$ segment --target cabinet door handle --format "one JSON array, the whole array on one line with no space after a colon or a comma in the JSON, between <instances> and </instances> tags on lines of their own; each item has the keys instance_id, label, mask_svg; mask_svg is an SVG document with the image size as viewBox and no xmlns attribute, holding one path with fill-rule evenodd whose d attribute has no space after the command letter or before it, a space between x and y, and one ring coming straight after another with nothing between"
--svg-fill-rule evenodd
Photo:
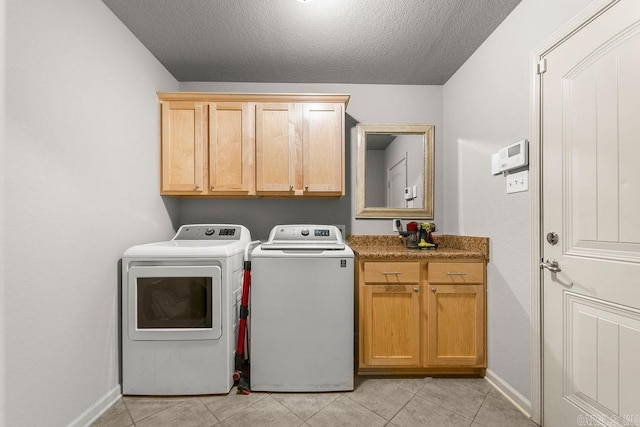
<instances>
[{"instance_id":1,"label":"cabinet door handle","mask_svg":"<svg viewBox=\"0 0 640 427\"><path fill-rule=\"evenodd\" d=\"M210 189L213 191L215 188L215 186L213 185L211 185Z\"/></svg>"},{"instance_id":2,"label":"cabinet door handle","mask_svg":"<svg viewBox=\"0 0 640 427\"><path fill-rule=\"evenodd\" d=\"M194 187L195 190L199 190L200 188L200 187L197 183Z\"/></svg>"},{"instance_id":3,"label":"cabinet door handle","mask_svg":"<svg viewBox=\"0 0 640 427\"><path fill-rule=\"evenodd\" d=\"M294 189L293 185L290 185L289 187L289 191L293 191L293 187Z\"/></svg>"},{"instance_id":4,"label":"cabinet door handle","mask_svg":"<svg viewBox=\"0 0 640 427\"><path fill-rule=\"evenodd\" d=\"M463 276L467 274L466 272L447 272L446 275L454 275Z\"/></svg>"},{"instance_id":5,"label":"cabinet door handle","mask_svg":"<svg viewBox=\"0 0 640 427\"><path fill-rule=\"evenodd\" d=\"M310 186L305 186L304 190L305 192L308 191L309 187Z\"/></svg>"},{"instance_id":6,"label":"cabinet door handle","mask_svg":"<svg viewBox=\"0 0 640 427\"><path fill-rule=\"evenodd\" d=\"M436 291L438 290L434 287L435 288L431 288L431 291L434 293L438 292Z\"/></svg>"},{"instance_id":7,"label":"cabinet door handle","mask_svg":"<svg viewBox=\"0 0 640 427\"><path fill-rule=\"evenodd\" d=\"M417 288L414 288L414 290L417 294L419 292L419 288L415 287Z\"/></svg>"}]
</instances>

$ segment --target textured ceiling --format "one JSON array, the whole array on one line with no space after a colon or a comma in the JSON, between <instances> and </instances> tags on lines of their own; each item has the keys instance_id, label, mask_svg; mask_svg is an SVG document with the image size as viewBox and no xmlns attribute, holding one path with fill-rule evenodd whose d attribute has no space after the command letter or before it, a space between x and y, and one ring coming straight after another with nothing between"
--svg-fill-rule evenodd
<instances>
[{"instance_id":1,"label":"textured ceiling","mask_svg":"<svg viewBox=\"0 0 640 427\"><path fill-rule=\"evenodd\" d=\"M407 84L442 85L453 74L514 8L521 0L315 0L306 4L293 0L102 0L115 14L179 81L327 83Z\"/></svg>"}]
</instances>

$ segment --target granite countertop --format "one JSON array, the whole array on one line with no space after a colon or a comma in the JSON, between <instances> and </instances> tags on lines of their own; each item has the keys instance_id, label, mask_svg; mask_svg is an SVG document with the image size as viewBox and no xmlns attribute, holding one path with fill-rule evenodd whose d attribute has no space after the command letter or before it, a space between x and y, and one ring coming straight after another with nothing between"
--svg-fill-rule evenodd
<instances>
[{"instance_id":1,"label":"granite countertop","mask_svg":"<svg viewBox=\"0 0 640 427\"><path fill-rule=\"evenodd\" d=\"M442 258L481 258L489 262L489 238L480 237L449 235L434 235L434 240L439 246L436 250L407 249L403 238L396 235L349 235L346 243L352 248L356 255L362 258L387 259L413 259Z\"/></svg>"}]
</instances>

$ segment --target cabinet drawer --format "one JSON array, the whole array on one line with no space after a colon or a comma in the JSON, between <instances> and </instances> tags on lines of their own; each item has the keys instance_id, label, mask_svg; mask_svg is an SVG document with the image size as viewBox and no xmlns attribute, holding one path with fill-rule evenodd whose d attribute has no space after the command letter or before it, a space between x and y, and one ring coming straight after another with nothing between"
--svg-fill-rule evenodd
<instances>
[{"instance_id":1,"label":"cabinet drawer","mask_svg":"<svg viewBox=\"0 0 640 427\"><path fill-rule=\"evenodd\" d=\"M374 283L418 283L420 279L420 263L416 262L403 263L393 262L367 262L364 266L364 280L365 284Z\"/></svg>"},{"instance_id":2,"label":"cabinet drawer","mask_svg":"<svg viewBox=\"0 0 640 427\"><path fill-rule=\"evenodd\" d=\"M459 283L461 284L474 283L484 284L484 263L429 263L427 267L428 273L428 282L433 283L443 283L452 284Z\"/></svg>"}]
</instances>

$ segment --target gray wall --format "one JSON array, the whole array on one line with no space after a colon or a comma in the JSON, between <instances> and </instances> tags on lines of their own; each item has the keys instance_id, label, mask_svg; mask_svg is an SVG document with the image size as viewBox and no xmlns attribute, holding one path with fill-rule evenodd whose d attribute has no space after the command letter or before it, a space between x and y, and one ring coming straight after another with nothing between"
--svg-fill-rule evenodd
<instances>
[{"instance_id":1,"label":"gray wall","mask_svg":"<svg viewBox=\"0 0 640 427\"><path fill-rule=\"evenodd\" d=\"M529 139L530 97L533 67L530 61L530 53L539 45L589 4L588 0L524 0L444 86L444 167L446 171L444 192L448 196L444 199L445 227L448 232L470 235L488 236L491 240L491 261L488 266L488 367L526 398L530 400L530 292L530 198L528 192L507 195L505 177L491 175L491 154L506 145L524 138Z\"/></svg>"},{"instance_id":2,"label":"gray wall","mask_svg":"<svg viewBox=\"0 0 640 427\"><path fill-rule=\"evenodd\" d=\"M366 170L365 205L375 207L385 206L386 182L385 175L384 150L368 150L366 154Z\"/></svg>"},{"instance_id":3,"label":"gray wall","mask_svg":"<svg viewBox=\"0 0 640 427\"><path fill-rule=\"evenodd\" d=\"M182 224L193 222L239 222L249 227L254 238L265 239L273 225L285 223L325 223L346 225L348 234L392 234L391 220L355 219L355 169L356 123L435 124L436 159L435 190L435 211L436 223L443 218L443 184L441 163L442 137L442 86L353 85L349 84L297 84L182 82L179 87L183 91L235 92L296 92L351 93L351 98L347 107L346 138L347 153L346 174L346 196L339 199L319 200L265 199L180 199L180 214L175 222Z\"/></svg>"},{"instance_id":4,"label":"gray wall","mask_svg":"<svg viewBox=\"0 0 640 427\"><path fill-rule=\"evenodd\" d=\"M5 371L5 327L4 314L5 310L4 306L5 296L5 262L4 258L5 246L5 235L4 202L5 198L4 177L4 173L0 172L0 426L6 426L6 396L7 392L6 388ZM5 131L5 78L6 56L6 38L4 30L0 36L0 83L0 115L0 170L5 171L5 157L4 153L6 136ZM0 3L0 22L5 23L6 11L5 0Z\"/></svg>"},{"instance_id":5,"label":"gray wall","mask_svg":"<svg viewBox=\"0 0 640 427\"><path fill-rule=\"evenodd\" d=\"M11 426L43 426L86 425L96 407L107 405L120 394L118 356L118 262L124 250L134 244L171 238L173 231L168 212L174 203L165 206L159 194L159 112L156 91L178 90L178 83L99 0L7 0L7 42L5 160L1 169L6 181L3 197L5 226L4 235L2 316L4 321L6 371L2 387L7 390L5 419L0 424Z\"/></svg>"}]
</instances>

